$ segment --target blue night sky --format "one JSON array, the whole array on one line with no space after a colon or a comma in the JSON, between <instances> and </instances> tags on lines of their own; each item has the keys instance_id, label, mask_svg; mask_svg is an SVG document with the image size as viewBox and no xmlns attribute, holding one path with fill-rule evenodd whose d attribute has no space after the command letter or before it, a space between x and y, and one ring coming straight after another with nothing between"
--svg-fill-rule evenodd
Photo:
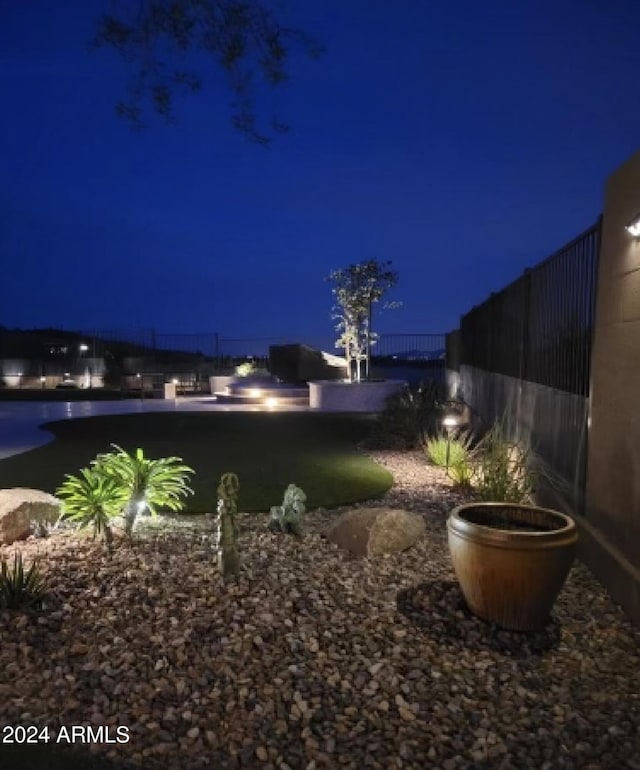
<instances>
[{"instance_id":1,"label":"blue night sky","mask_svg":"<svg viewBox=\"0 0 640 770\"><path fill-rule=\"evenodd\" d=\"M605 178L640 146L640 56L636 3L632 0L477 1L301 0L290 3L290 20L321 40L327 53L317 62L296 54L291 63L291 82L274 97L280 114L293 128L266 148L250 143L230 126L229 94L214 71L201 93L178 102L175 125L156 118L140 133L114 115L114 103L126 94L129 70L109 49L90 53L87 45L106 0L0 0L0 80L3 116L0 122L0 324L10 328L53 326L82 330L153 328L162 333L217 332L224 337L281 337L333 349L330 286L322 280L329 270L367 259L391 260L400 280L392 296L404 306L378 315L374 325L382 332L432 333L456 328L460 315L590 226L601 212Z\"/></svg>"}]
</instances>

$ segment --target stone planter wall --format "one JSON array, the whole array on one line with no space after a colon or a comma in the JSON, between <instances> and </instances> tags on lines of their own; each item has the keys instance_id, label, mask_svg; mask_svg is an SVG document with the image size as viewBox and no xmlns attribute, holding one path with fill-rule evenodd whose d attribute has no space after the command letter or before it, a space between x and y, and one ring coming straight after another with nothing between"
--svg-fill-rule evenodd
<instances>
[{"instance_id":1,"label":"stone planter wall","mask_svg":"<svg viewBox=\"0 0 640 770\"><path fill-rule=\"evenodd\" d=\"M212 395L219 392L224 392L227 386L233 382L237 379L232 375L215 375L209 377L210 391Z\"/></svg>"},{"instance_id":2,"label":"stone planter wall","mask_svg":"<svg viewBox=\"0 0 640 770\"><path fill-rule=\"evenodd\" d=\"M317 381L309 383L309 404L312 409L320 409L329 411L366 412L379 412L384 409L386 400L390 395L407 387L407 383L403 380L384 380L356 383L341 381Z\"/></svg>"}]
</instances>

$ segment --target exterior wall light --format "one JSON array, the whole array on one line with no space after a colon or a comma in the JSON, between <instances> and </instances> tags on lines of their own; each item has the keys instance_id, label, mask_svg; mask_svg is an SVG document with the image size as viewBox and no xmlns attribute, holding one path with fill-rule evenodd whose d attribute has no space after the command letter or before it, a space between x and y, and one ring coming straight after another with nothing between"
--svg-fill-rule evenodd
<instances>
[{"instance_id":1,"label":"exterior wall light","mask_svg":"<svg viewBox=\"0 0 640 770\"><path fill-rule=\"evenodd\" d=\"M638 214L625 228L630 235L634 237L640 237L640 214Z\"/></svg>"}]
</instances>

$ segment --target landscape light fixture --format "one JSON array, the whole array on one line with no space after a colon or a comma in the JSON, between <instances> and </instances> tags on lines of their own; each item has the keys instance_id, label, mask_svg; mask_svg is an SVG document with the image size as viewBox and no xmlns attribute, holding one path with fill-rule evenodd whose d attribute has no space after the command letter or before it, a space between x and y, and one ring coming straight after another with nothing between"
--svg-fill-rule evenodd
<instances>
[{"instance_id":1,"label":"landscape light fixture","mask_svg":"<svg viewBox=\"0 0 640 770\"><path fill-rule=\"evenodd\" d=\"M633 218L633 219L625 228L630 235L634 237L640 237L640 213Z\"/></svg>"},{"instance_id":2,"label":"landscape light fixture","mask_svg":"<svg viewBox=\"0 0 640 770\"><path fill-rule=\"evenodd\" d=\"M89 350L89 346L87 344L83 343L79 345L79 351L82 352L86 352Z\"/></svg>"},{"instance_id":3,"label":"landscape light fixture","mask_svg":"<svg viewBox=\"0 0 640 770\"><path fill-rule=\"evenodd\" d=\"M445 461L446 470L448 470L450 458L450 445L452 432L456 429L459 424L459 419L457 415L449 413L443 418L442 423L446 430L447 434L446 456Z\"/></svg>"}]
</instances>

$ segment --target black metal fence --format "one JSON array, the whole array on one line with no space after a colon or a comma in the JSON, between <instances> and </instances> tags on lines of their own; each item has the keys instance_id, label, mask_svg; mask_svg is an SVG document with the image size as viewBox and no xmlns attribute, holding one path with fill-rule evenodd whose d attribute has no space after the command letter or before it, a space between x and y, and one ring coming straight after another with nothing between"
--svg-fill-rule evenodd
<instances>
[{"instance_id":1,"label":"black metal fence","mask_svg":"<svg viewBox=\"0 0 640 770\"><path fill-rule=\"evenodd\" d=\"M264 356L270 346L305 341L281 336L246 337L227 337L215 332L189 333L159 333L152 329L130 330L86 331L81 334L90 342L94 341L94 345L101 347L106 343L125 343L140 351L178 351L204 355L209 358L248 357ZM372 354L377 357L390 357L394 356L405 360L420 361L443 359L445 354L445 334L380 334L376 343L372 348Z\"/></svg>"},{"instance_id":2,"label":"black metal fence","mask_svg":"<svg viewBox=\"0 0 640 770\"><path fill-rule=\"evenodd\" d=\"M544 472L537 497L544 504L564 505L571 513L583 513L586 470L591 351L594 324L601 223L600 218L594 225L550 257L526 272L517 280L462 317L459 334L453 333L447 337L447 359L449 369L459 369L464 398L488 422L504 418L510 436L526 439Z\"/></svg>"},{"instance_id":3,"label":"black metal fence","mask_svg":"<svg viewBox=\"0 0 640 770\"><path fill-rule=\"evenodd\" d=\"M125 345L135 353L151 355L156 352L166 352L187 353L203 356L210 359L219 359L264 357L270 345L285 343L290 340L284 337L262 337L240 338L225 337L216 332L184 333L161 333L151 329L139 329L135 330L105 330L81 332L82 336L88 340L88 344L95 346L99 352L104 348Z\"/></svg>"},{"instance_id":4,"label":"black metal fence","mask_svg":"<svg viewBox=\"0 0 640 770\"><path fill-rule=\"evenodd\" d=\"M372 355L378 357L394 357L409 361L441 360L445 358L445 334L405 334L381 334L372 349Z\"/></svg>"},{"instance_id":5,"label":"black metal fence","mask_svg":"<svg viewBox=\"0 0 640 770\"><path fill-rule=\"evenodd\" d=\"M515 281L463 316L460 329L461 363L491 372L507 375L579 395L588 396L592 332L594 323L597 271L601 226L599 221L553 255L525 273Z\"/></svg>"}]
</instances>

